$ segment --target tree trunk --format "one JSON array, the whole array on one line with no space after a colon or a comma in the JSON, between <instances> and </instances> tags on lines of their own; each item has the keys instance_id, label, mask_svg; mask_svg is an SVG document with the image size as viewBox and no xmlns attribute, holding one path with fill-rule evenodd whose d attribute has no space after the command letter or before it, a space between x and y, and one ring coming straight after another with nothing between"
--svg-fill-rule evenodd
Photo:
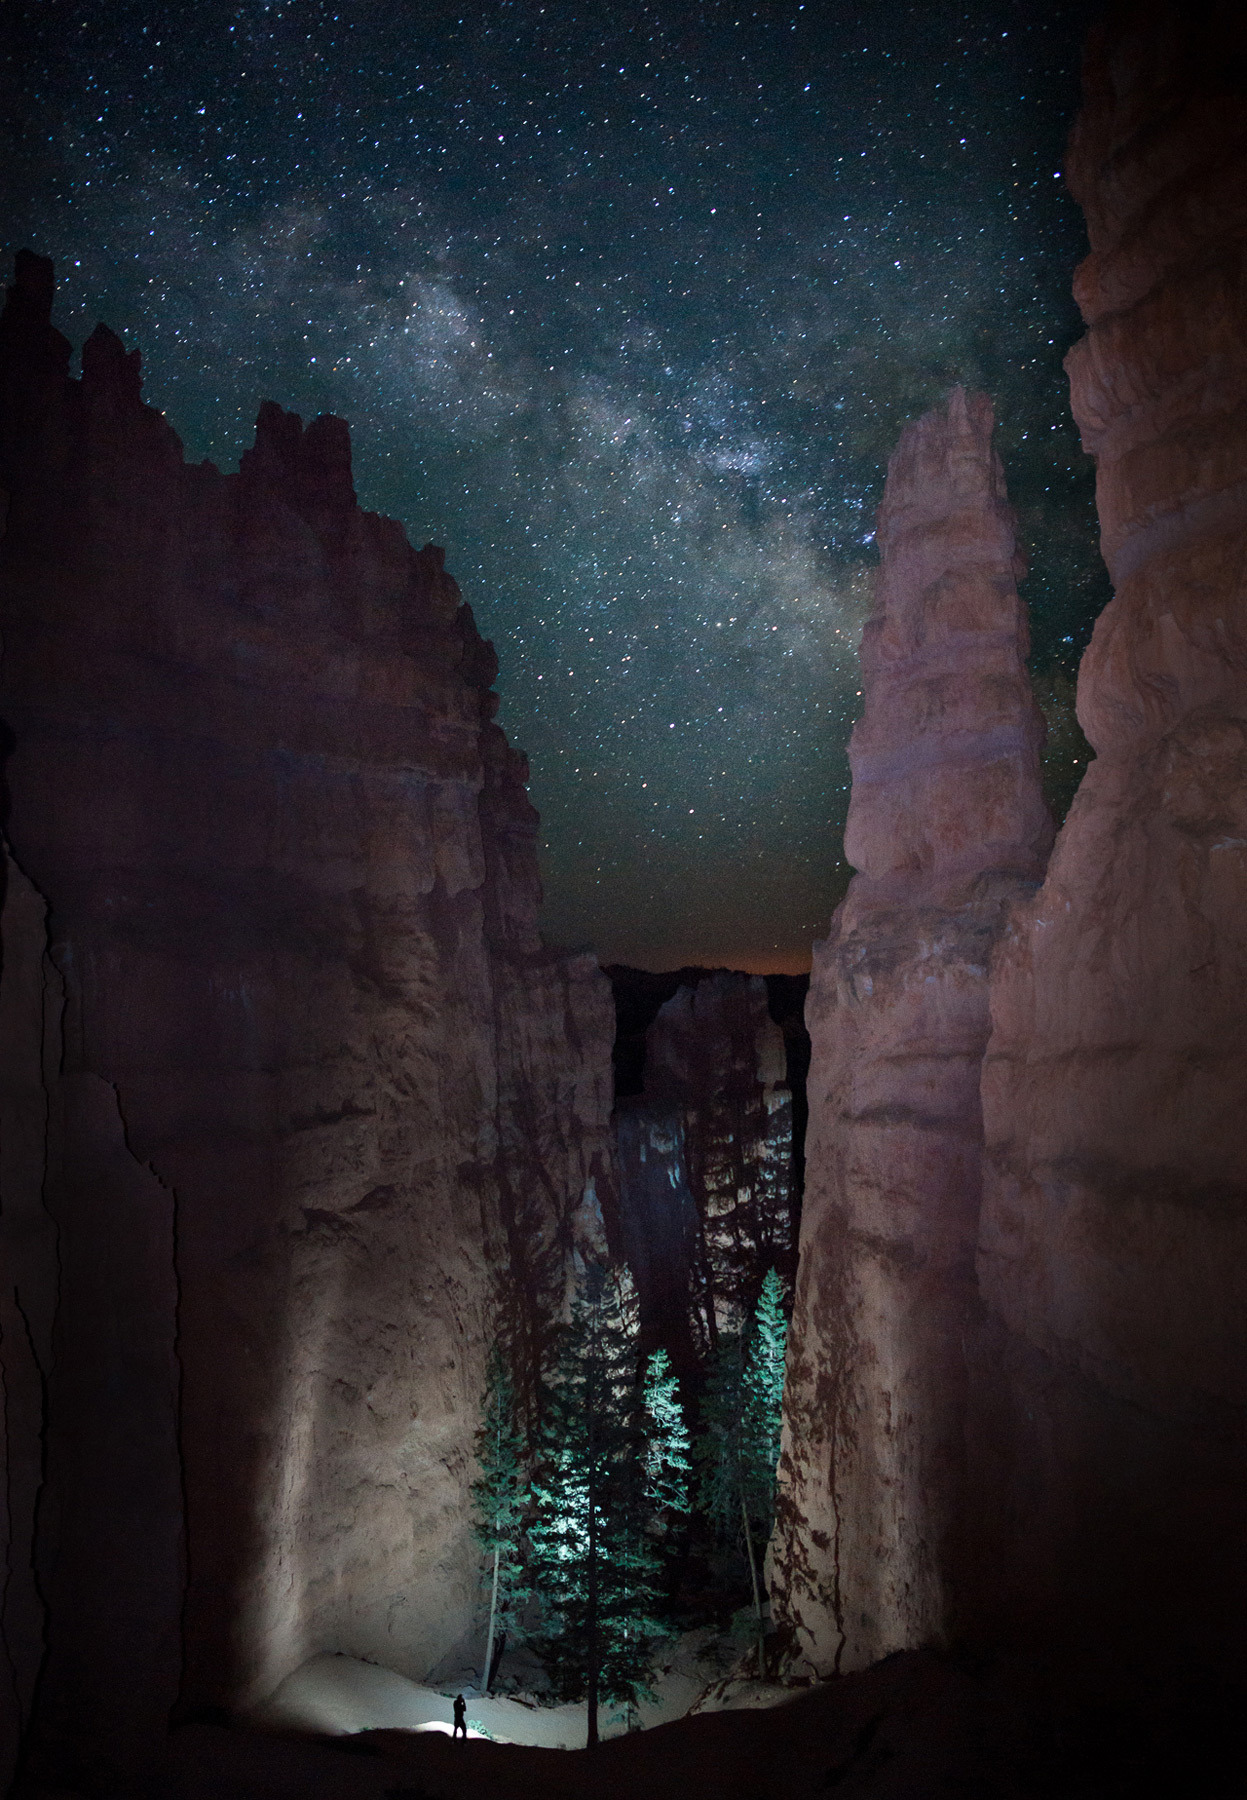
<instances>
[{"instance_id":1,"label":"tree trunk","mask_svg":"<svg viewBox=\"0 0 1247 1800\"><path fill-rule=\"evenodd\" d=\"M493 1663L489 1673L489 1683L492 1688L492 1682L496 1675L506 1648L508 1634L506 1628L504 1627L497 1632L494 1651Z\"/></svg>"},{"instance_id":2,"label":"tree trunk","mask_svg":"<svg viewBox=\"0 0 1247 1800\"><path fill-rule=\"evenodd\" d=\"M590 1533L588 1596L589 1629L588 1636L587 1703L587 1748L594 1748L598 1742L598 1700L599 1670L597 1604L597 1579L595 1533L591 1513Z\"/></svg>"},{"instance_id":3,"label":"tree trunk","mask_svg":"<svg viewBox=\"0 0 1247 1800\"><path fill-rule=\"evenodd\" d=\"M484 1692L488 1693L491 1685L493 1669L493 1659L498 1592L499 1587L500 1547L496 1545L494 1553L491 1600L486 1655L484 1669Z\"/></svg>"},{"instance_id":4,"label":"tree trunk","mask_svg":"<svg viewBox=\"0 0 1247 1800\"><path fill-rule=\"evenodd\" d=\"M598 1620L598 1588L596 1510L597 1485L595 1415L597 1400L595 1373L591 1367L586 1388L588 1407L587 1436L589 1453L588 1508L588 1569L587 1592L588 1625L587 1644L587 1729L586 1748L594 1748L598 1743L598 1697L599 1675Z\"/></svg>"},{"instance_id":5,"label":"tree trunk","mask_svg":"<svg viewBox=\"0 0 1247 1800\"><path fill-rule=\"evenodd\" d=\"M753 1541L745 1499L742 1492L741 1499L741 1513L749 1566L758 1634L758 1675L761 1680L765 1673L763 1660L764 1650L764 1623Z\"/></svg>"}]
</instances>

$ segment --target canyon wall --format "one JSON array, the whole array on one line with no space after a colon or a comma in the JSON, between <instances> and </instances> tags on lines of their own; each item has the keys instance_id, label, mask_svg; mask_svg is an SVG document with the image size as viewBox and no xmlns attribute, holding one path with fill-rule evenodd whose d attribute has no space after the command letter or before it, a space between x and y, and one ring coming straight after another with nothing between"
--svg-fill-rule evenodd
<instances>
[{"instance_id":1,"label":"canyon wall","mask_svg":"<svg viewBox=\"0 0 1247 1800\"><path fill-rule=\"evenodd\" d=\"M1083 1718L1129 1718L1136 1746L1152 1733L1215 1761L1218 1732L1238 1730L1247 1675L1247 1179L1247 20L1231 7L1158 4L1113 7L1091 40L1067 172L1086 214L1091 250L1075 281L1088 332L1067 358L1074 412L1096 465L1103 550L1115 588L1081 666L1077 712L1095 753L1047 867L1023 620L1011 580L1012 536L985 402L959 395L906 433L888 471L875 611L863 639L864 714L852 741L854 788L846 845L858 873L817 956L808 1012L813 1043L806 1198L772 1576L775 1609L795 1672L854 1668L892 1649L952 1639L986 1648L1022 1675L1027 1703Z\"/></svg>"},{"instance_id":2,"label":"canyon wall","mask_svg":"<svg viewBox=\"0 0 1247 1800\"><path fill-rule=\"evenodd\" d=\"M80 381L69 378L70 345L51 327L52 265L23 253L0 328L0 482L8 503L0 576L8 866L0 992L0 1224L7 1273L0 1304L7 1469L3 1642L13 1677L0 1730L65 1779L92 1760L118 1767L175 1710L246 1706L313 1652L341 1649L419 1676L451 1650L468 1655L479 1595L467 1495L486 1344L497 1323L533 1358L578 1235L597 1239L609 1180L611 1000L595 962L543 949L527 768L493 721L495 660L434 546L412 550L398 525L357 506L345 423L264 407L237 476L185 463L177 436L141 398L139 359L101 326L84 346Z\"/></svg>"},{"instance_id":3,"label":"canyon wall","mask_svg":"<svg viewBox=\"0 0 1247 1800\"><path fill-rule=\"evenodd\" d=\"M804 1213L788 1375L777 1525L770 1553L773 1608L793 1669L819 1673L859 1668L895 1649L942 1639L950 1626L948 1564L965 1497L966 1338L975 1313L974 1258L980 1188L979 1068L989 1032L988 963L1011 904L1041 876L1052 832L1040 791L1041 718L1027 678L1028 622L1015 585L1021 572L988 398L954 389L945 404L906 429L891 460L877 526L881 559L862 645L863 711L849 746L853 785L845 848L857 872L816 954L806 1014L812 1042Z\"/></svg>"},{"instance_id":4,"label":"canyon wall","mask_svg":"<svg viewBox=\"0 0 1247 1800\"><path fill-rule=\"evenodd\" d=\"M766 1271L775 1266L790 1289L795 1270L797 1205L792 1098L785 1033L771 1016L765 978L720 970L677 989L661 1006L645 1034L644 1094L620 1098L616 1111L617 1202L607 1222L637 1282L642 1348L666 1347L680 1375L693 1375L722 1330L736 1330L755 1306Z\"/></svg>"},{"instance_id":5,"label":"canyon wall","mask_svg":"<svg viewBox=\"0 0 1247 1800\"><path fill-rule=\"evenodd\" d=\"M992 1033L981 1085L987 1151L978 1271L987 1314L973 1423L982 1541L977 1607L982 1632L996 1641L1039 1643L1086 1684L1181 1694L1214 1678L1247 1679L1247 1537L1241 1528L1247 1481L1247 81L1247 23L1240 7L1117 6L1087 53L1084 106L1069 149L1068 178L1085 212L1091 249L1074 282L1088 332L1067 359L1074 413L1096 463L1102 544L1115 589L1081 665L1077 713L1096 754L1058 841L1042 891L1013 921L992 982Z\"/></svg>"}]
</instances>

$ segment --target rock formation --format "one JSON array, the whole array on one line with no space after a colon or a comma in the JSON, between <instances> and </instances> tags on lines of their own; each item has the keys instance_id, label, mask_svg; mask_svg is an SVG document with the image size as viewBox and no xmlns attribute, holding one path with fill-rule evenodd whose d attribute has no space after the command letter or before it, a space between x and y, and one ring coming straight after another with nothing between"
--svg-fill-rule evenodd
<instances>
[{"instance_id":1,"label":"rock formation","mask_svg":"<svg viewBox=\"0 0 1247 1800\"><path fill-rule=\"evenodd\" d=\"M974 1256L980 1185L979 1068L988 1033L988 961L1010 902L1041 876L1052 832L1039 787L1042 721L1027 678L1028 624L1015 584L1021 571L987 397L953 390L946 404L907 428L891 461L877 526L881 561L861 650L864 706L850 746L853 787L845 849L857 872L816 956L806 1014L812 1041L806 1181L772 1573L773 1604L795 1666L822 1673L859 1668L898 1647L940 1640L950 1623L945 1569L964 1491L965 1336L974 1307Z\"/></svg>"},{"instance_id":2,"label":"rock formation","mask_svg":"<svg viewBox=\"0 0 1247 1800\"><path fill-rule=\"evenodd\" d=\"M906 435L888 474L877 607L864 644L866 712L856 737L848 852L860 870L818 956L812 986L811 1130L779 1530L773 1548L776 1608L798 1667L847 1667L954 1632L1023 1671L1027 1695L1065 1714L1126 1718L1137 1746L1152 1732L1190 1757L1185 1792L1235 1791L1194 1772L1217 1757L1217 1729L1239 1736L1247 1670L1247 1554L1242 1526L1247 1418L1247 571L1247 21L1229 6L1181 7L1117 5L1092 39L1068 174L1087 215L1091 252L1075 281L1088 332L1068 360L1074 410L1097 469L1102 542L1115 590L1081 666L1077 711L1095 753L1038 890L1025 890L1044 859L1022 625L1007 573L1011 540L981 404L954 401ZM939 622L973 592L955 628Z\"/></svg>"},{"instance_id":3,"label":"rock formation","mask_svg":"<svg viewBox=\"0 0 1247 1800\"><path fill-rule=\"evenodd\" d=\"M986 1168L979 1266L988 1319L976 1421L982 1552L978 1603L985 1635L1044 1643L1069 1677L1150 1691L1247 1675L1247 1542L1241 1525L1247 1482L1247 445L1247 21L1239 7L1117 6L1090 45L1083 110L1068 155L1069 180L1086 213L1091 250L1075 281L1088 332L1067 358L1074 412L1096 464L1102 543L1115 588L1079 672L1078 715L1096 753L1057 845L1043 890L1013 924L992 987L992 1033L983 1079Z\"/></svg>"},{"instance_id":4,"label":"rock formation","mask_svg":"<svg viewBox=\"0 0 1247 1800\"><path fill-rule=\"evenodd\" d=\"M667 1348L678 1371L690 1374L723 1329L736 1328L756 1303L764 1275L774 1265L790 1286L794 1270L798 1197L794 1189L793 1104L784 1031L771 1017L765 978L721 971L680 987L663 1003L645 1035L644 1095L619 1099L616 1116L617 1204L608 1221L637 1282L643 1345Z\"/></svg>"},{"instance_id":5,"label":"rock formation","mask_svg":"<svg viewBox=\"0 0 1247 1800\"><path fill-rule=\"evenodd\" d=\"M51 326L52 266L23 253L0 330L0 480L8 500L0 564L9 862L0 1007L0 1226L7 1277L0 1297L7 1466L3 1639L14 1678L0 1733L11 1744L35 1712L28 1740L63 1779L93 1759L116 1767L173 1709L246 1705L314 1651L342 1649L421 1676L469 1631L478 1599L467 1490L486 1342L497 1318L531 1351L577 1232L597 1233L597 1192L609 1178L611 996L593 961L545 951L536 930L535 816L524 793L525 764L493 722L495 660L433 546L414 552L398 525L357 506L346 424L264 406L238 475L186 465L174 430L141 399L139 359L101 326L84 346L81 380L69 379L70 346Z\"/></svg>"}]
</instances>

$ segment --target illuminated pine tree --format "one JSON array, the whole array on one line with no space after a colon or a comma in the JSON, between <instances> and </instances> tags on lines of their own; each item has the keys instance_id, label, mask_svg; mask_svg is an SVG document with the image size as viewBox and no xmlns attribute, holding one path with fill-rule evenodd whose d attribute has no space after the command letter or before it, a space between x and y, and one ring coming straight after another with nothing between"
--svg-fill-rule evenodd
<instances>
[{"instance_id":1,"label":"illuminated pine tree","mask_svg":"<svg viewBox=\"0 0 1247 1800\"><path fill-rule=\"evenodd\" d=\"M481 1427L477 1433L476 1452L481 1474L472 1487L477 1516L475 1527L477 1539L486 1555L490 1586L490 1608L483 1676L484 1692L490 1691L494 1669L496 1643L527 1597L522 1556L521 1534L528 1489L524 1438L517 1415L514 1384L501 1346L495 1341L489 1357Z\"/></svg>"},{"instance_id":2,"label":"illuminated pine tree","mask_svg":"<svg viewBox=\"0 0 1247 1800\"><path fill-rule=\"evenodd\" d=\"M766 1274L753 1318L743 1370L742 1465L746 1487L746 1504L763 1543L769 1538L773 1522L776 1474L780 1451L787 1328L783 1305L783 1288L774 1267Z\"/></svg>"},{"instance_id":3,"label":"illuminated pine tree","mask_svg":"<svg viewBox=\"0 0 1247 1800\"><path fill-rule=\"evenodd\" d=\"M594 1269L587 1275L575 1299L548 1386L543 1418L541 1467L532 1487L535 1515L529 1529L531 1578L543 1608L545 1631L537 1643L557 1697L588 1700L588 1744L598 1741L598 1710L603 1701L631 1707L650 1694L649 1658L653 1643L667 1632L660 1616L660 1558L653 1529L662 1510L674 1511L679 1489L679 1431L670 1416L671 1395L661 1381L653 1394L663 1416L661 1449L649 1450L644 1395L638 1392L634 1333L627 1322L621 1283Z\"/></svg>"},{"instance_id":4,"label":"illuminated pine tree","mask_svg":"<svg viewBox=\"0 0 1247 1800\"><path fill-rule=\"evenodd\" d=\"M645 1494L654 1510L653 1529L664 1536L690 1509L690 1439L679 1397L679 1381L671 1370L668 1352L662 1349L653 1352L648 1360L642 1388L644 1447Z\"/></svg>"}]
</instances>

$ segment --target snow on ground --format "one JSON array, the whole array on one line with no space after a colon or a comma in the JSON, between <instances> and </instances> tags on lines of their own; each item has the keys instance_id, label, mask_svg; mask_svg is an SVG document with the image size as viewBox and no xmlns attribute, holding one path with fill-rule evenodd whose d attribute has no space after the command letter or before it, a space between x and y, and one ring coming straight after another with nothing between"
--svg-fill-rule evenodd
<instances>
[{"instance_id":1,"label":"snow on ground","mask_svg":"<svg viewBox=\"0 0 1247 1800\"><path fill-rule=\"evenodd\" d=\"M452 1728L454 1695L461 1690L466 1698L469 1735L503 1742L567 1749L583 1747L586 1737L585 1704L539 1705L531 1696L479 1695L470 1686L437 1688L421 1685L391 1670L344 1655L318 1655L292 1673L254 1715L257 1724L337 1734L388 1728L449 1733ZM656 1700L640 1704L636 1721L643 1729L685 1716L688 1712L742 1706L766 1706L791 1696L785 1690L751 1681L715 1680L731 1647L708 1630L686 1634L665 1647L655 1664ZM628 1729L628 1720L604 1705L598 1719L602 1737L619 1736Z\"/></svg>"},{"instance_id":2,"label":"snow on ground","mask_svg":"<svg viewBox=\"0 0 1247 1800\"><path fill-rule=\"evenodd\" d=\"M287 1677L254 1716L260 1724L332 1733L347 1733L386 1728L449 1733L452 1729L454 1690L443 1692L419 1684L383 1667L342 1655L318 1655ZM480 1697L465 1690L469 1736L563 1748L584 1744L584 1707L537 1708L505 1697Z\"/></svg>"}]
</instances>

